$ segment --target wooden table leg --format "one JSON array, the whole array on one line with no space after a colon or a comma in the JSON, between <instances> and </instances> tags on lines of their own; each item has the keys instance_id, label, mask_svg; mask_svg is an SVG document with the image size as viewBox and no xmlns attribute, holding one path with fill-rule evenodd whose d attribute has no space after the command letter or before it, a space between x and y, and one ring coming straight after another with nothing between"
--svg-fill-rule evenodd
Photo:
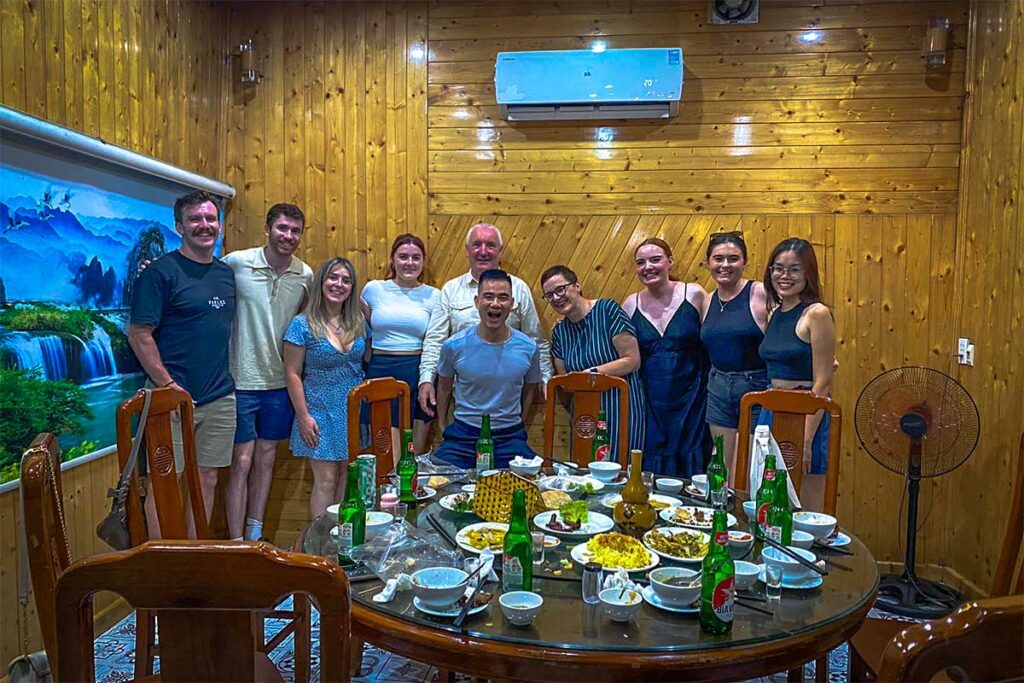
<instances>
[{"instance_id":1,"label":"wooden table leg","mask_svg":"<svg viewBox=\"0 0 1024 683\"><path fill-rule=\"evenodd\" d=\"M803 675L804 669L802 665L795 668L790 669L787 674L787 683L803 683Z\"/></svg>"},{"instance_id":2,"label":"wooden table leg","mask_svg":"<svg viewBox=\"0 0 1024 683\"><path fill-rule=\"evenodd\" d=\"M815 679L816 683L828 683L829 663L829 657L830 653L827 653L815 660Z\"/></svg>"}]
</instances>

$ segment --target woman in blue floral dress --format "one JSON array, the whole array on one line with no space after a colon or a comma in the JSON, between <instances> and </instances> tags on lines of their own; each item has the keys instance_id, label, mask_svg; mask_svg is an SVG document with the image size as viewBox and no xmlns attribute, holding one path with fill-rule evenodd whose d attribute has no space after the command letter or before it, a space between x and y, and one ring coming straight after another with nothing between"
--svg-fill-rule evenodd
<instances>
[{"instance_id":1,"label":"woman in blue floral dress","mask_svg":"<svg viewBox=\"0 0 1024 683\"><path fill-rule=\"evenodd\" d=\"M354 296L357 286L355 269L347 259L335 257L320 265L305 311L293 319L285 335L283 352L288 390L295 413L290 445L294 455L309 458L314 480L310 502L311 520L323 514L330 504L340 501L345 492L348 450L347 425L347 397L350 390L363 382L365 377L363 362L369 346L364 318Z\"/></svg>"}]
</instances>

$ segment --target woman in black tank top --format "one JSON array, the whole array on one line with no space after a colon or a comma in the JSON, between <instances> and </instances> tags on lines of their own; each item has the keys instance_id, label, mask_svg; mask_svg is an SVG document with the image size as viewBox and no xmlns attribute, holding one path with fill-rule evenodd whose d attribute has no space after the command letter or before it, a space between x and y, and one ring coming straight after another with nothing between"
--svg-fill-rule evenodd
<instances>
[{"instance_id":1,"label":"woman in black tank top","mask_svg":"<svg viewBox=\"0 0 1024 683\"><path fill-rule=\"evenodd\" d=\"M767 372L758 352L767 322L767 301L762 283L748 280L742 276L747 263L747 248L740 232L728 232L715 234L711 239L707 251L708 267L717 286L710 296L705 298L702 314L701 340L709 355L711 366L709 377L706 419L713 436L723 435L728 472L734 473L740 398L747 392L765 390L768 386ZM755 425L759 416L755 413L750 424Z\"/></svg>"}]
</instances>

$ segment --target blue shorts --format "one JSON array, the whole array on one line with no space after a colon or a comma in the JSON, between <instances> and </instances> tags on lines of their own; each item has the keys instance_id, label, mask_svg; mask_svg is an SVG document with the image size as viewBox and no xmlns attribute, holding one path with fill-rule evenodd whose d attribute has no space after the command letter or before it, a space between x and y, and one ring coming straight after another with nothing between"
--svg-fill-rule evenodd
<instances>
[{"instance_id":1,"label":"blue shorts","mask_svg":"<svg viewBox=\"0 0 1024 683\"><path fill-rule=\"evenodd\" d=\"M255 440L280 441L290 437L294 411L286 388L265 390L236 390L236 405L237 417L234 444L247 443Z\"/></svg>"},{"instance_id":2,"label":"blue shorts","mask_svg":"<svg viewBox=\"0 0 1024 683\"><path fill-rule=\"evenodd\" d=\"M463 469L475 469L476 440L479 438L480 428L455 419L443 432L443 441L434 451L435 457ZM524 424L501 429L491 429L495 447L495 469L507 468L510 460L517 456L533 459L537 454L527 445L527 434Z\"/></svg>"},{"instance_id":3,"label":"blue shorts","mask_svg":"<svg viewBox=\"0 0 1024 683\"><path fill-rule=\"evenodd\" d=\"M366 372L366 379L389 377L405 382L409 385L410 393L410 418L413 422L417 420L427 423L436 419L425 413L419 405L418 395L419 370L421 355L385 355L378 353L372 353ZM395 428L399 428L399 409L397 401L392 401L392 424ZM369 424L369 411L364 403L361 420L365 424Z\"/></svg>"},{"instance_id":4,"label":"blue shorts","mask_svg":"<svg viewBox=\"0 0 1024 683\"><path fill-rule=\"evenodd\" d=\"M826 473L828 461L828 449L831 414L825 410L823 416L815 433L812 444L811 463L811 474L821 475ZM767 409L762 409L757 425L771 426L773 422L773 412Z\"/></svg>"},{"instance_id":5,"label":"blue shorts","mask_svg":"<svg viewBox=\"0 0 1024 683\"><path fill-rule=\"evenodd\" d=\"M712 367L709 374L706 410L706 422L710 425L734 429L739 428L740 410L740 401L743 395L749 392L765 391L770 385L766 370L727 372L720 371ZM751 412L751 429L758 423L760 406L755 406Z\"/></svg>"}]
</instances>

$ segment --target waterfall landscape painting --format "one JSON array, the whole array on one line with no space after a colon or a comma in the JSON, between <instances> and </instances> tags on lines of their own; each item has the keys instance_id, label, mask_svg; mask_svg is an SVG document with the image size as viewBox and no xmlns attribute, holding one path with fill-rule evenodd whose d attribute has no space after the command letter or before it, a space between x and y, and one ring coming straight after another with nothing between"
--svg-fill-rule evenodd
<instances>
[{"instance_id":1,"label":"waterfall landscape painting","mask_svg":"<svg viewBox=\"0 0 1024 683\"><path fill-rule=\"evenodd\" d=\"M90 162L75 165L41 150L5 138L0 166L0 483L17 477L21 453L39 431L51 431L59 435L66 461L115 444L114 412L121 401L135 394L146 378L126 342L127 313L139 264L180 246L180 238L173 229L172 200L188 190L170 183L132 176L130 171Z\"/></svg>"}]
</instances>

